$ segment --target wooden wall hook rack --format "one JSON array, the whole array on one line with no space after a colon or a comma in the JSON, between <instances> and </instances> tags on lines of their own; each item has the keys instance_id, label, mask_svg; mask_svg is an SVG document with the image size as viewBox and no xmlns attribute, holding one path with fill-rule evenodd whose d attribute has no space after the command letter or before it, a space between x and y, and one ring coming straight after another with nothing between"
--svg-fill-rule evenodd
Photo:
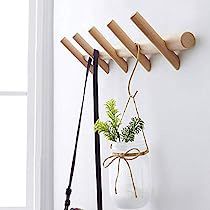
<instances>
[{"instance_id":1,"label":"wooden wall hook rack","mask_svg":"<svg viewBox=\"0 0 210 210\"><path fill-rule=\"evenodd\" d=\"M135 24L144 34L148 38L150 42L142 42L138 43L140 46L140 52L139 61L146 70L149 71L151 70L151 62L149 59L148 55L152 56L151 55L159 53L163 55L173 66L177 71L180 67L180 60L178 56L175 52L185 50L193 47L196 41L194 35L190 32L185 32L180 35L176 36L171 36L163 38L159 35L141 15L137 12L130 18ZM96 41L103 47L105 51L100 52L99 60L99 64L102 69L107 73L109 73L109 66L106 61L113 59L125 73L128 71L128 64L126 58L133 57L137 58L137 48L136 44L113 19L107 26L113 33L121 42L126 48L116 48L111 45L104 36L100 33L96 27L92 27L89 32ZM68 39L64 37L61 42L86 68L87 62L85 58L86 55L82 55L73 45ZM93 57L93 47L85 41L85 40L80 34L76 33L72 38L86 51L89 56ZM94 71L92 65L90 71Z\"/></svg>"}]
</instances>

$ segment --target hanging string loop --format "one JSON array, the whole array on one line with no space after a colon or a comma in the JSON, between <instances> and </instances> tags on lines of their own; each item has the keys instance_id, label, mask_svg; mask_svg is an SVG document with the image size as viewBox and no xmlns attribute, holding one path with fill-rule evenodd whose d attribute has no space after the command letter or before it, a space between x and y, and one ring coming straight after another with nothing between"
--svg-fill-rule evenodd
<instances>
[{"instance_id":1,"label":"hanging string loop","mask_svg":"<svg viewBox=\"0 0 210 210\"><path fill-rule=\"evenodd\" d=\"M140 118L140 116L137 106L135 99L136 96L138 92L138 90L136 90L134 94L131 94L131 83L135 72L137 68L140 55L140 46L137 42L136 47L137 45L137 58L133 69L130 77L128 82L128 86L127 88L129 97L128 99L122 115L121 120L122 121L124 116L129 104L129 103L132 98L135 108L138 118Z\"/></svg>"},{"instance_id":2,"label":"hanging string loop","mask_svg":"<svg viewBox=\"0 0 210 210\"><path fill-rule=\"evenodd\" d=\"M129 79L128 86L128 95L131 97L135 97L135 95L136 95L138 91L134 92L136 93L132 95L131 92L131 87L130 89L132 79L137 68L138 63L140 55L140 46L137 42L136 47L137 45L137 58L133 69L131 75Z\"/></svg>"}]
</instances>

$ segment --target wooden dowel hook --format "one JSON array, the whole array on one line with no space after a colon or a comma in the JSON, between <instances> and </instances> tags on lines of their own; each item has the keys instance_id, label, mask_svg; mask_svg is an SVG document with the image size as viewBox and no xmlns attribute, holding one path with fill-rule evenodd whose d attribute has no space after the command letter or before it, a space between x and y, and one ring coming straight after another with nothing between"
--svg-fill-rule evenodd
<instances>
[{"instance_id":1,"label":"wooden dowel hook","mask_svg":"<svg viewBox=\"0 0 210 210\"><path fill-rule=\"evenodd\" d=\"M88 53L92 58L93 56L94 49L84 40L84 38L78 33L76 33L73 37L73 39ZM98 60L98 62L101 68L107 73L109 73L109 67L107 63L99 57Z\"/></svg>"},{"instance_id":2,"label":"wooden dowel hook","mask_svg":"<svg viewBox=\"0 0 210 210\"><path fill-rule=\"evenodd\" d=\"M138 52L136 44L130 39L130 38L117 23L116 23L113 19L107 26L124 45L133 55L136 59L137 58L137 54ZM147 71L150 71L151 69L151 65L150 61L145 55L140 52L139 57L139 61Z\"/></svg>"},{"instance_id":3,"label":"wooden dowel hook","mask_svg":"<svg viewBox=\"0 0 210 210\"><path fill-rule=\"evenodd\" d=\"M118 56L115 48L113 47L112 46L105 38L97 29L96 27L92 27L89 31L89 32L93 37L105 50L112 58L123 70L123 71L127 72L128 70L128 65L126 61L122 58Z\"/></svg>"},{"instance_id":4,"label":"wooden dowel hook","mask_svg":"<svg viewBox=\"0 0 210 210\"><path fill-rule=\"evenodd\" d=\"M87 67L87 63L88 64L84 57L72 44L65 36L61 41L61 42L74 56L86 67ZM93 67L91 64L90 71L93 72Z\"/></svg>"},{"instance_id":5,"label":"wooden dowel hook","mask_svg":"<svg viewBox=\"0 0 210 210\"><path fill-rule=\"evenodd\" d=\"M136 25L145 35L156 47L165 58L173 65L176 70L178 70L180 66L180 61L178 56L174 52L169 50L167 47L165 42L159 35L149 24L137 11L131 18L131 19Z\"/></svg>"}]
</instances>

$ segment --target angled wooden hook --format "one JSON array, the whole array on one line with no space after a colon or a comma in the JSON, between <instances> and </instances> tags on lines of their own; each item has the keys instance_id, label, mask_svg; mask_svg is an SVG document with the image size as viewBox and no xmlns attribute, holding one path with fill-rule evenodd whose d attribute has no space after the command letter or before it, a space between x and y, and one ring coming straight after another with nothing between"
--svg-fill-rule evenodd
<instances>
[{"instance_id":1,"label":"angled wooden hook","mask_svg":"<svg viewBox=\"0 0 210 210\"><path fill-rule=\"evenodd\" d=\"M87 63L88 64L84 57L73 45L65 36L61 41L61 42L74 56L86 67L87 67ZM93 72L93 67L91 64L90 71Z\"/></svg>"},{"instance_id":2,"label":"angled wooden hook","mask_svg":"<svg viewBox=\"0 0 210 210\"><path fill-rule=\"evenodd\" d=\"M178 56L177 56L175 52L169 50L167 47L165 42L159 35L149 24L137 11L131 18L131 19L136 25L145 35L156 47L160 52L174 67L177 71L180 67L180 60Z\"/></svg>"},{"instance_id":3,"label":"angled wooden hook","mask_svg":"<svg viewBox=\"0 0 210 210\"><path fill-rule=\"evenodd\" d=\"M130 38L117 23L113 20L107 25L107 26L124 45L133 55L136 59L137 57L137 47L135 43ZM147 71L150 71L151 69L151 65L150 61L144 54L140 53L139 56L139 61Z\"/></svg>"},{"instance_id":4,"label":"angled wooden hook","mask_svg":"<svg viewBox=\"0 0 210 210\"><path fill-rule=\"evenodd\" d=\"M85 40L79 33L76 33L73 37L73 39L88 53L92 58L93 56L93 54L94 50ZM99 57L98 60L98 62L101 68L107 73L109 73L109 65L103 60Z\"/></svg>"},{"instance_id":5,"label":"angled wooden hook","mask_svg":"<svg viewBox=\"0 0 210 210\"><path fill-rule=\"evenodd\" d=\"M115 48L113 47L112 46L105 38L97 29L96 27L92 27L89 31L89 32L93 37L105 50L113 59L122 69L125 72L129 71L128 70L128 65L126 61L121 57L119 57L117 53Z\"/></svg>"}]
</instances>

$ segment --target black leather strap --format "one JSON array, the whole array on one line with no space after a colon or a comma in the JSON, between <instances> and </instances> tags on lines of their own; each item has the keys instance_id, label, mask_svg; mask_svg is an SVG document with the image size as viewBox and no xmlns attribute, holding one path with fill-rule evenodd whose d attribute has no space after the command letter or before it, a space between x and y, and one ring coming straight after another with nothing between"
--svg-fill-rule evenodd
<instances>
[{"instance_id":1,"label":"black leather strap","mask_svg":"<svg viewBox=\"0 0 210 210\"><path fill-rule=\"evenodd\" d=\"M70 197L72 190L71 191L71 186L73 178L76 159L76 155L77 149L80 130L81 121L83 109L85 94L88 75L92 60L89 57L87 68L85 82L84 86L82 102L79 119L77 131L75 144L72 163L71 168L69 182L69 184L66 190L66 197L64 210L68 210L68 209L70 205ZM95 132L95 155L96 175L97 195L97 210L102 210L102 194L101 169L100 148L100 137L98 133L99 132ZM99 52L96 50L94 50L93 69L93 92L94 112L94 123L96 122L99 117L98 100L98 62Z\"/></svg>"},{"instance_id":2,"label":"black leather strap","mask_svg":"<svg viewBox=\"0 0 210 210\"><path fill-rule=\"evenodd\" d=\"M73 178L75 165L78 142L80 130L81 121L83 109L85 95L86 89L86 87L88 75L92 60L93 59L89 58L87 66L85 81L83 92L82 101L80 112L78 125L77 129L75 145L74 150L72 162L70 174L69 180L69 184L66 190L66 197L64 210L68 210L68 209L70 205L70 197L72 190L71 191L71 186Z\"/></svg>"},{"instance_id":3,"label":"black leather strap","mask_svg":"<svg viewBox=\"0 0 210 210\"><path fill-rule=\"evenodd\" d=\"M102 210L102 193L101 171L101 167L100 148L100 137L98 133L99 132L95 132L95 156L96 174L97 193L97 210ZM93 75L93 93L94 111L94 123L99 119L99 115L98 100L98 62L99 52L96 50L94 50L94 55L93 64L94 68Z\"/></svg>"}]
</instances>

